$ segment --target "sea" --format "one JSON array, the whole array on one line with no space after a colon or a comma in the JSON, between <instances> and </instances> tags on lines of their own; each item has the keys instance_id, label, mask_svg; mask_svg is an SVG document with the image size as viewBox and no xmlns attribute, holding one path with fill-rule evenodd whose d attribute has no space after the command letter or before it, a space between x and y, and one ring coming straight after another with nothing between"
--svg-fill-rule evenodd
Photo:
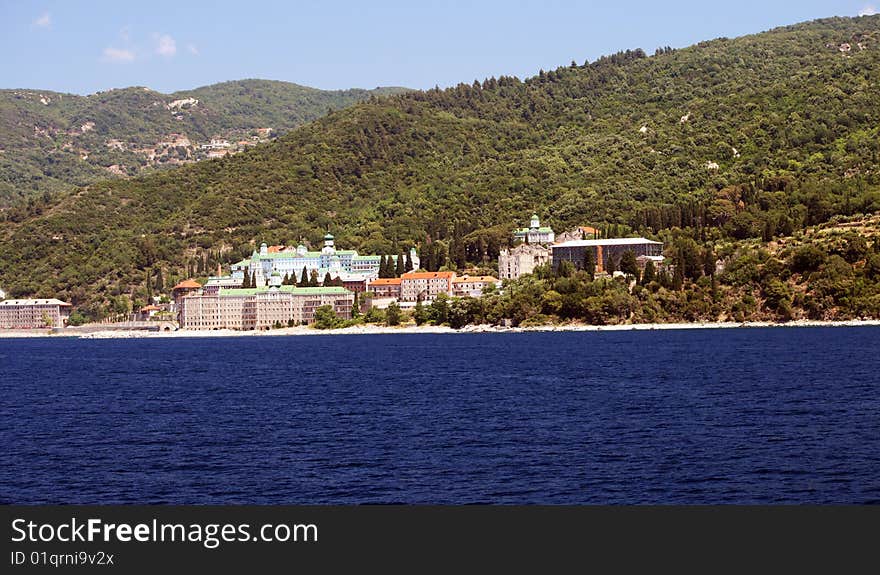
<instances>
[{"instance_id":1,"label":"sea","mask_svg":"<svg viewBox=\"0 0 880 575\"><path fill-rule=\"evenodd\" d=\"M44 338L0 339L0 504L856 504L880 503L880 326L686 330L109 339Z\"/></svg>"}]
</instances>

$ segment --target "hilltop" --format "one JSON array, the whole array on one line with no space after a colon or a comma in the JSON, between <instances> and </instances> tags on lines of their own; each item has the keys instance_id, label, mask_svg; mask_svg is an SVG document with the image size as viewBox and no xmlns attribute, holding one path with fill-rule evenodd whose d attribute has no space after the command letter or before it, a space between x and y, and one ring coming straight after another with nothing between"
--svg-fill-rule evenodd
<instances>
[{"instance_id":1,"label":"hilltop","mask_svg":"<svg viewBox=\"0 0 880 575\"><path fill-rule=\"evenodd\" d=\"M215 156L237 152L313 120L327 113L377 96L402 92L401 88L354 89L339 91L325 91L286 82L259 80L243 80L216 84L171 94L164 94L142 87L115 89L85 96L27 89L0 90L0 207L16 200L46 194L104 179L134 176L152 168L172 167Z\"/></svg>"},{"instance_id":2,"label":"hilltop","mask_svg":"<svg viewBox=\"0 0 880 575\"><path fill-rule=\"evenodd\" d=\"M556 230L587 223L666 240L672 256L681 260L676 242L684 236L701 247L788 237L838 216L855 217L880 211L880 89L880 16L819 20L734 39L721 38L678 50L662 48L649 55L640 48L543 72L524 80L506 76L434 90L396 94L335 111L272 142L241 154L128 180L96 183L49 201L7 212L0 236L0 284L13 294L50 294L69 299L96 316L142 291L146 274L161 269L165 277L182 277L195 261L209 269L250 252L254 241L291 244L303 239L316 243L327 229L333 230L338 245L375 253L396 253L400 248L417 244L426 267L491 266L513 227L536 211Z\"/></svg>"}]
</instances>

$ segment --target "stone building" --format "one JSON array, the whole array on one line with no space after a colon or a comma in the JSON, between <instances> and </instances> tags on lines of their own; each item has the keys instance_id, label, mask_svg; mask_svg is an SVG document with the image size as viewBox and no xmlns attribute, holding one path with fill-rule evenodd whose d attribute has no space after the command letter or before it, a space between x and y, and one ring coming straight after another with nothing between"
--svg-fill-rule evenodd
<instances>
[{"instance_id":1,"label":"stone building","mask_svg":"<svg viewBox=\"0 0 880 575\"><path fill-rule=\"evenodd\" d=\"M551 261L551 252L549 248L540 245L530 244L522 244L514 248L501 250L499 254L498 265L499 277L501 280L510 279L517 279L522 276L533 272L536 267L547 263Z\"/></svg>"},{"instance_id":2,"label":"stone building","mask_svg":"<svg viewBox=\"0 0 880 575\"><path fill-rule=\"evenodd\" d=\"M277 325L288 325L291 321L296 324L306 324L314 322L316 309L325 305L331 306L338 317L350 320L355 294L342 287L308 287L280 286L280 276L275 275L270 280L272 284L269 288L237 289L222 289L213 293L201 293L189 295L182 299L180 314L182 329L204 330L221 329L252 330L265 330Z\"/></svg>"},{"instance_id":3,"label":"stone building","mask_svg":"<svg viewBox=\"0 0 880 575\"><path fill-rule=\"evenodd\" d=\"M453 295L453 281L455 277L455 272L445 271L447 272L410 272L406 273L401 276L401 282L400 297L401 301L416 301L420 299L423 301L432 301L441 293L451 296Z\"/></svg>"},{"instance_id":4,"label":"stone building","mask_svg":"<svg viewBox=\"0 0 880 575\"><path fill-rule=\"evenodd\" d=\"M72 308L71 304L55 299L17 299L0 301L0 328L25 329L56 327L64 327L67 323Z\"/></svg>"},{"instance_id":5,"label":"stone building","mask_svg":"<svg viewBox=\"0 0 880 575\"><path fill-rule=\"evenodd\" d=\"M473 276L466 275L455 277L452 281L453 295L459 297L481 297L486 290L491 286L497 288L501 287L501 280L492 276Z\"/></svg>"},{"instance_id":6,"label":"stone building","mask_svg":"<svg viewBox=\"0 0 880 575\"><path fill-rule=\"evenodd\" d=\"M597 273L603 273L607 268L609 259L614 258L615 264L619 264L620 257L628 251L632 251L636 257L643 256L662 256L663 243L642 238L611 238L596 240L575 240L551 246L553 270L557 270L562 261L570 261L576 269L582 269L585 259L585 250L592 250Z\"/></svg>"}]
</instances>

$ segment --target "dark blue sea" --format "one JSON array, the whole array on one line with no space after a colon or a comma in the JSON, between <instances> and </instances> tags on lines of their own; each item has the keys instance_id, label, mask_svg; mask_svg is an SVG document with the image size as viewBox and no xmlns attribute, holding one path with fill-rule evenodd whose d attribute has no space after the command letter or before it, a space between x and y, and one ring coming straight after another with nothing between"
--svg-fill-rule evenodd
<instances>
[{"instance_id":1,"label":"dark blue sea","mask_svg":"<svg viewBox=\"0 0 880 575\"><path fill-rule=\"evenodd\" d=\"M880 327L853 327L556 333L205 338L87 340L34 338L0 340L0 503L246 503L283 504L436 503L561 504L880 503Z\"/></svg>"}]
</instances>

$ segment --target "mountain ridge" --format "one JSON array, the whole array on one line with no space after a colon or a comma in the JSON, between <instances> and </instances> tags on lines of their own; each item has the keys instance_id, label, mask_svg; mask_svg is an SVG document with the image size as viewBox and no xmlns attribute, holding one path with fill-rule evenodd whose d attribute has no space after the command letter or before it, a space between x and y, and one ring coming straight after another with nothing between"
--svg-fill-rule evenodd
<instances>
[{"instance_id":1,"label":"mountain ridge","mask_svg":"<svg viewBox=\"0 0 880 575\"><path fill-rule=\"evenodd\" d=\"M282 81L246 79L219 83L166 94L141 86L111 89L84 96L35 89L4 89L0 94L0 207L16 200L58 191L70 185L83 185L102 179L132 176L154 168L171 167L207 158L209 154L233 153L316 119L331 109L338 109L373 97L401 92L403 88L356 89L327 91ZM227 140L210 148L211 140Z\"/></svg>"}]
</instances>

